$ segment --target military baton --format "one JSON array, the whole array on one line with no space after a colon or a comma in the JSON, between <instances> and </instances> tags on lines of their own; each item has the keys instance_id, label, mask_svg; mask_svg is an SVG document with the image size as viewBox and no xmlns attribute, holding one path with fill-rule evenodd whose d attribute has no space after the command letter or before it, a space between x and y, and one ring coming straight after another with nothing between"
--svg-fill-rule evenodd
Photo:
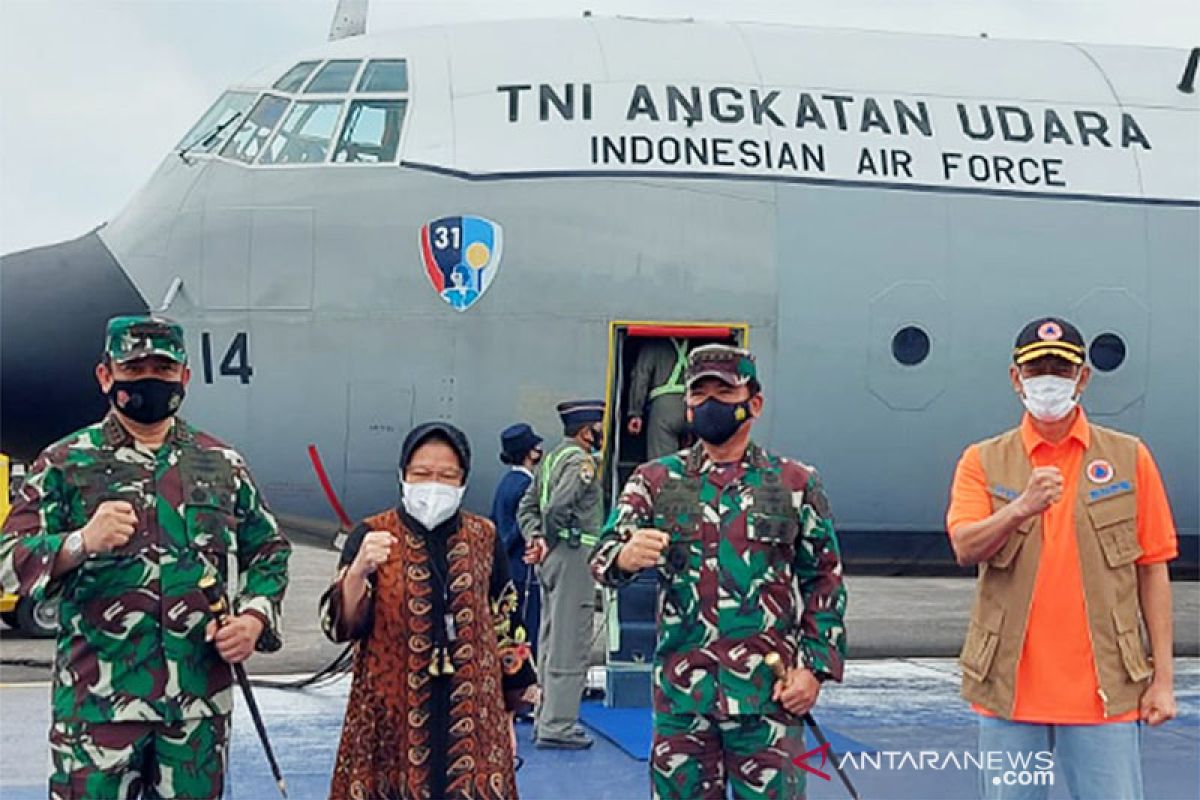
<instances>
[{"instance_id":1,"label":"military baton","mask_svg":"<svg viewBox=\"0 0 1200 800\"><path fill-rule=\"evenodd\" d=\"M283 798L287 798L286 784L272 749L259 708L253 695L249 681L243 664L231 664L236 680L240 687L264 751L278 788ZM223 627L230 619L230 610L228 602L218 580L209 574L200 579L198 584L206 599L219 627Z\"/></svg>"},{"instance_id":2,"label":"military baton","mask_svg":"<svg viewBox=\"0 0 1200 800\"><path fill-rule=\"evenodd\" d=\"M828 754L830 760L833 764L834 768L853 800L860 800L860 797L841 765L840 760L829 744L821 729L810 712L801 715L802 721L810 727L819 744ZM779 653L772 652L764 655L764 662L769 668L777 681L786 679L787 670Z\"/></svg>"}]
</instances>

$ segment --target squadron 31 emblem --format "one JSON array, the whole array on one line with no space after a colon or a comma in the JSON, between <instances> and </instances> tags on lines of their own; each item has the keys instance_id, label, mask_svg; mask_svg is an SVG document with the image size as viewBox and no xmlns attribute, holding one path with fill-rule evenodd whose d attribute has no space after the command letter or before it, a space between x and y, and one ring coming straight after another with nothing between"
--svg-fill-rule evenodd
<instances>
[{"instance_id":1,"label":"squadron 31 emblem","mask_svg":"<svg viewBox=\"0 0 1200 800\"><path fill-rule=\"evenodd\" d=\"M443 299L458 311L466 311L482 296L494 279L499 268L502 252L502 230L498 224L484 218L464 215L437 219L426 224L420 230L420 242L422 257L427 275L434 288Z\"/></svg>"}]
</instances>

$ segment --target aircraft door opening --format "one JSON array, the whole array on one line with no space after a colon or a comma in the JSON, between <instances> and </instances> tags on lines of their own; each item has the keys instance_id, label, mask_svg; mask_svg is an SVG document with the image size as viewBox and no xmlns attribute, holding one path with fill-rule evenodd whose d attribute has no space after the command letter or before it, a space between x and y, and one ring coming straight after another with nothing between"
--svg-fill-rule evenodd
<instances>
[{"instance_id":1,"label":"aircraft door opening","mask_svg":"<svg viewBox=\"0 0 1200 800\"><path fill-rule=\"evenodd\" d=\"M722 342L744 346L748 338L748 324L742 323L651 322L612 322L610 328L610 342L606 384L607 418L605 422L606 441L610 443L606 461L606 476L610 501L615 501L624 483L638 465L678 450L693 442L683 418L683 368L688 352L699 345Z\"/></svg>"},{"instance_id":2,"label":"aircraft door opening","mask_svg":"<svg viewBox=\"0 0 1200 800\"><path fill-rule=\"evenodd\" d=\"M607 406L605 476L611 508L632 472L642 463L682 449L693 441L684 417L684 369L688 353L698 345L721 342L746 346L749 326L744 323L640 322L615 322L611 324L606 389ZM605 607L608 635L605 703L611 707L647 707L651 701L651 665L656 644L657 575L646 569L635 581L616 592L605 591Z\"/></svg>"}]
</instances>

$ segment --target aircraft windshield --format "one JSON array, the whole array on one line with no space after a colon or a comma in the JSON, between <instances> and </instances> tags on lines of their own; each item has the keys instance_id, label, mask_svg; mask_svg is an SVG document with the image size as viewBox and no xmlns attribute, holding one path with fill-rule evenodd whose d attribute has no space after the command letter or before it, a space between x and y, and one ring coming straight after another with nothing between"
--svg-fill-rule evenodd
<instances>
[{"instance_id":1,"label":"aircraft windshield","mask_svg":"<svg viewBox=\"0 0 1200 800\"><path fill-rule=\"evenodd\" d=\"M349 60L335 60L325 64L305 89L305 93L337 93L349 91L361 62Z\"/></svg>"},{"instance_id":2,"label":"aircraft windshield","mask_svg":"<svg viewBox=\"0 0 1200 800\"><path fill-rule=\"evenodd\" d=\"M373 60L368 63L361 77L357 88L358 92L408 92L407 63L403 60Z\"/></svg>"},{"instance_id":3,"label":"aircraft windshield","mask_svg":"<svg viewBox=\"0 0 1200 800\"><path fill-rule=\"evenodd\" d=\"M284 92L297 92L319 62L315 61L299 62L290 69L274 84L274 88Z\"/></svg>"},{"instance_id":4,"label":"aircraft windshield","mask_svg":"<svg viewBox=\"0 0 1200 800\"><path fill-rule=\"evenodd\" d=\"M232 132L234 126L228 124L236 115L243 114L253 101L254 93L229 91L221 95L218 99L182 139L176 149L197 153L205 153L215 151ZM211 135L223 126L226 127L216 136Z\"/></svg>"},{"instance_id":5,"label":"aircraft windshield","mask_svg":"<svg viewBox=\"0 0 1200 800\"><path fill-rule=\"evenodd\" d=\"M339 101L327 102L297 102L292 105L278 132L263 151L258 163L271 164L321 163L325 161L331 141L335 132L343 104Z\"/></svg>"},{"instance_id":6,"label":"aircraft windshield","mask_svg":"<svg viewBox=\"0 0 1200 800\"><path fill-rule=\"evenodd\" d=\"M267 139L278 123L288 105L288 101L283 98L265 94L254 107L249 116L239 127L222 150L221 155L248 163L252 162L262 151Z\"/></svg>"},{"instance_id":7,"label":"aircraft windshield","mask_svg":"<svg viewBox=\"0 0 1200 800\"><path fill-rule=\"evenodd\" d=\"M334 157L335 163L354 163L373 164L394 162L397 155L401 131L407 103L402 100L368 100L352 102Z\"/></svg>"},{"instance_id":8,"label":"aircraft windshield","mask_svg":"<svg viewBox=\"0 0 1200 800\"><path fill-rule=\"evenodd\" d=\"M273 84L274 89L257 95L245 92L227 92L184 139L184 146L199 141L207 150L252 166L346 165L397 164L408 102L409 70L406 58L384 58L364 61L348 59L299 61L287 70ZM212 130L224 121L229 127L214 138Z\"/></svg>"}]
</instances>

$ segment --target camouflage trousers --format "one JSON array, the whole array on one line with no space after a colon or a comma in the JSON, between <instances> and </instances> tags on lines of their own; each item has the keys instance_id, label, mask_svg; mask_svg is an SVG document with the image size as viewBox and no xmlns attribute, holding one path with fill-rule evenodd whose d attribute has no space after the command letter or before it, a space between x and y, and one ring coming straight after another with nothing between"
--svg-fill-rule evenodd
<instances>
[{"instance_id":1,"label":"camouflage trousers","mask_svg":"<svg viewBox=\"0 0 1200 800\"><path fill-rule=\"evenodd\" d=\"M109 723L55 722L49 731L53 770L49 783L50 800L123 800L141 797L186 800L220 797L223 793L230 718L219 716L169 724L156 722L117 722Z\"/></svg>"},{"instance_id":2,"label":"camouflage trousers","mask_svg":"<svg viewBox=\"0 0 1200 800\"><path fill-rule=\"evenodd\" d=\"M727 783L732 787L734 798L751 798L769 800L794 800L804 798L805 786L804 772L791 761L801 751L803 728L796 719L779 715L744 715L722 718L704 715L667 713L656 711L654 715L654 740L650 759L653 797L657 800L725 800Z\"/></svg>"}]
</instances>

